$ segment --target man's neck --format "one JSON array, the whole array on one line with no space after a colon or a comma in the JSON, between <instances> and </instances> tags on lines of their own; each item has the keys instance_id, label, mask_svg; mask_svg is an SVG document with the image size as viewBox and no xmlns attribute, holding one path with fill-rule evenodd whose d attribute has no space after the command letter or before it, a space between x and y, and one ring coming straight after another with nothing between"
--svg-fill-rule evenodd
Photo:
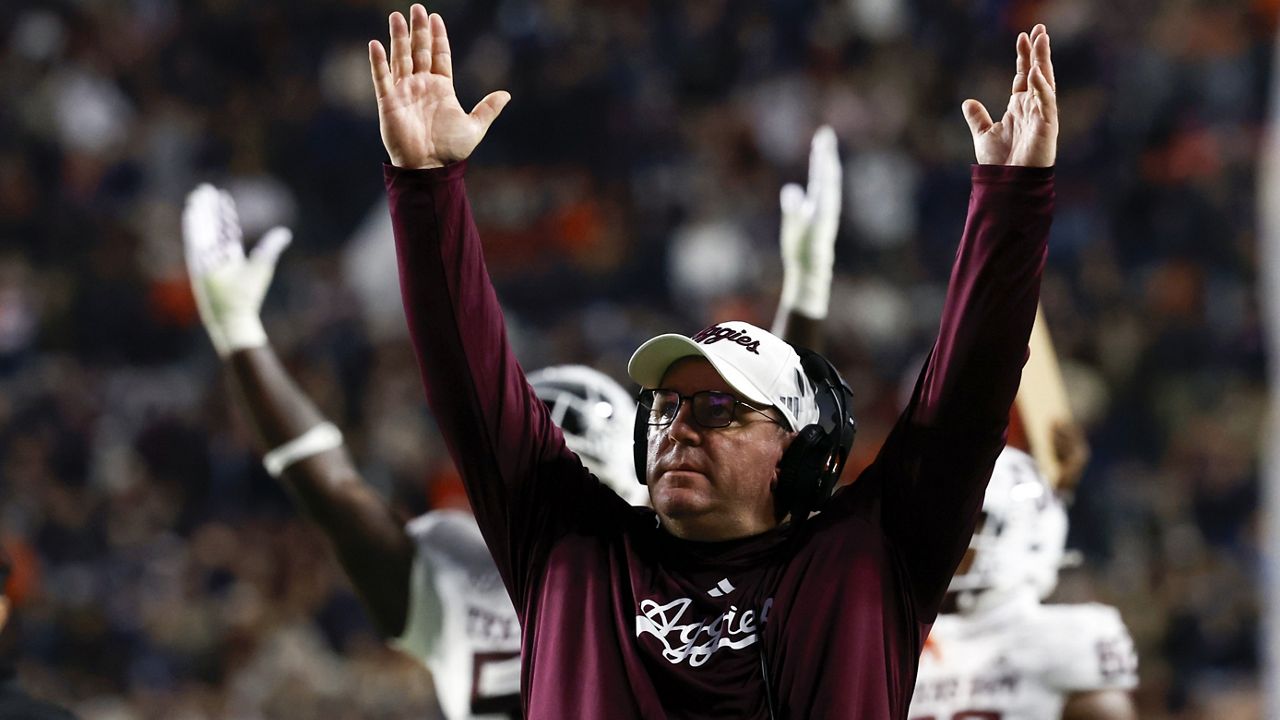
<instances>
[{"instance_id":1,"label":"man's neck","mask_svg":"<svg viewBox=\"0 0 1280 720\"><path fill-rule=\"evenodd\" d=\"M675 519L659 515L660 526L677 539L699 542L720 542L740 539L755 536L769 531L779 526L779 522L760 519L756 519L748 522L716 523L707 522L701 518Z\"/></svg>"}]
</instances>

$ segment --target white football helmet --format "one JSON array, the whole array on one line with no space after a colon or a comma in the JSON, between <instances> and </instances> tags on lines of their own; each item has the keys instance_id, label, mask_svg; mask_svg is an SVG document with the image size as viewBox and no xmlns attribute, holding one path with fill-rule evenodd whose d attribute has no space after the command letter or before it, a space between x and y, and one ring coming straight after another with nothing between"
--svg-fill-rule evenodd
<instances>
[{"instance_id":1,"label":"white football helmet","mask_svg":"<svg viewBox=\"0 0 1280 720\"><path fill-rule=\"evenodd\" d=\"M953 578L948 590L957 593L957 606L963 612L999 599L1007 594L1031 587L1042 600L1054 591L1063 561L1068 524L1065 508L1039 471L1032 456L1007 446L998 457L984 498L982 519L970 543L973 555L969 568Z\"/></svg>"},{"instance_id":2,"label":"white football helmet","mask_svg":"<svg viewBox=\"0 0 1280 720\"><path fill-rule=\"evenodd\" d=\"M628 503L634 505L648 505L648 491L637 482L633 468L632 439L636 402L620 385L605 374L583 365L556 365L530 373L528 379L536 394L547 405L553 421L562 429L568 447L578 455L586 467Z\"/></svg>"}]
</instances>

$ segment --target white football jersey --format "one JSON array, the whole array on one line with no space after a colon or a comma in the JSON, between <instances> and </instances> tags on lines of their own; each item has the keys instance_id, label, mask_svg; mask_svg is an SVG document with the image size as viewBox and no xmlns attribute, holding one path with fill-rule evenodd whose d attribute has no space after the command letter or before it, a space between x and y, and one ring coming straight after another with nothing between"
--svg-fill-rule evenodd
<instances>
[{"instance_id":1,"label":"white football jersey","mask_svg":"<svg viewBox=\"0 0 1280 720\"><path fill-rule=\"evenodd\" d=\"M409 612L404 632L392 644L422 662L431 672L441 707L448 720L518 717L520 682L520 628L517 615L473 516L460 510L432 511L411 521L406 528L417 547L412 574Z\"/></svg>"},{"instance_id":2,"label":"white football jersey","mask_svg":"<svg viewBox=\"0 0 1280 720\"><path fill-rule=\"evenodd\" d=\"M938 616L922 655L915 691L908 717L912 720L1059 720L1066 698L1073 693L1112 689L1130 690L1137 685L1137 659L1130 636L1117 610L1100 604L1042 605L1031 590L1005 602L970 615L952 614Z\"/></svg>"}]
</instances>

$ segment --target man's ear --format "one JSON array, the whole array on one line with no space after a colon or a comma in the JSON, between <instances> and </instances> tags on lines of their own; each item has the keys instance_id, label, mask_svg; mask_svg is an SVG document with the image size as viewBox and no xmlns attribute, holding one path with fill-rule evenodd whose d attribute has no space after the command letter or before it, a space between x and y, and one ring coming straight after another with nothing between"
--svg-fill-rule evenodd
<instances>
[{"instance_id":1,"label":"man's ear","mask_svg":"<svg viewBox=\"0 0 1280 720\"><path fill-rule=\"evenodd\" d=\"M11 606L11 602L9 598L4 596L0 596L0 630L3 630L9 618Z\"/></svg>"}]
</instances>

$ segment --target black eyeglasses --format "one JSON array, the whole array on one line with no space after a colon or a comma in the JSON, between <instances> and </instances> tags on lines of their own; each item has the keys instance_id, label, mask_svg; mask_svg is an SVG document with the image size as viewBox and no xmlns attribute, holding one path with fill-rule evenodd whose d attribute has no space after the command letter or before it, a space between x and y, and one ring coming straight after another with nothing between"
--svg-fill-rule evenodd
<instances>
[{"instance_id":1,"label":"black eyeglasses","mask_svg":"<svg viewBox=\"0 0 1280 720\"><path fill-rule=\"evenodd\" d=\"M737 418L737 407L742 406L759 414L775 424L783 425L764 410L739 399L729 393L707 390L697 392L691 395L682 395L674 390L660 388L642 390L639 399L640 406L648 410L648 426L668 426L674 421L684 401L688 400L692 401L692 411L694 422L703 428L712 429L727 427Z\"/></svg>"}]
</instances>

